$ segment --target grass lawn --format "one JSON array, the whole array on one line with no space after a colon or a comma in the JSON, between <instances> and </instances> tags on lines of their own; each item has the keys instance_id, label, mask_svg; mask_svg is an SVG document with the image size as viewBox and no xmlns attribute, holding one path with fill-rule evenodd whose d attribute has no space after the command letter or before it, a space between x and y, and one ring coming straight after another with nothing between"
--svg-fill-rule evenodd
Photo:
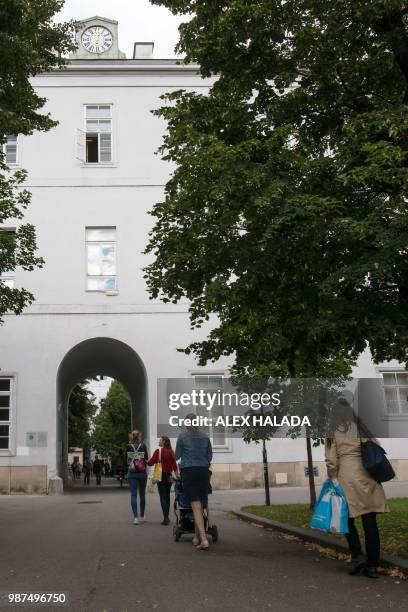
<instances>
[{"instance_id":1,"label":"grass lawn","mask_svg":"<svg viewBox=\"0 0 408 612\"><path fill-rule=\"evenodd\" d=\"M390 555L408 558L408 498L393 498L388 500L391 512L377 515L378 522L380 533L382 550ZM309 524L312 514L309 508L308 504L289 504L291 505L261 506L247 506L242 508L242 511L273 520L306 529L310 530ZM356 519L356 524L363 542L363 533L360 519ZM337 534L331 534L335 537L345 538Z\"/></svg>"}]
</instances>

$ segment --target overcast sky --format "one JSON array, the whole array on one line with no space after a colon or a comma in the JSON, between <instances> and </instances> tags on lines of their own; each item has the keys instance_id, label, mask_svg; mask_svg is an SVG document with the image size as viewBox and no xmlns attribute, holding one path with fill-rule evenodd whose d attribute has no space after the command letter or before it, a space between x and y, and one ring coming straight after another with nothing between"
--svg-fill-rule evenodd
<instances>
[{"instance_id":1,"label":"overcast sky","mask_svg":"<svg viewBox=\"0 0 408 612\"><path fill-rule=\"evenodd\" d=\"M132 58L133 52L133 43L137 41L142 42L155 42L154 57L162 59L175 56L174 47L178 40L178 25L184 20L172 15L166 8L151 5L149 0L66 0L64 8L56 18L57 22L73 19L78 20L97 15L119 21L119 48L126 53L128 58Z\"/></svg>"}]
</instances>

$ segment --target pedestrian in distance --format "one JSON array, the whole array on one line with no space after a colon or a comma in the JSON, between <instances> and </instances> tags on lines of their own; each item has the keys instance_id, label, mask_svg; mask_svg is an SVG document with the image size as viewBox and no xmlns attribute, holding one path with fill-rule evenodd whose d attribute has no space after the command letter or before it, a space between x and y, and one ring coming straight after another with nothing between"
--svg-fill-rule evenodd
<instances>
[{"instance_id":1,"label":"pedestrian in distance","mask_svg":"<svg viewBox=\"0 0 408 612\"><path fill-rule=\"evenodd\" d=\"M115 467L115 471L114 475L120 478L121 476L124 480L126 474L128 470L127 466L126 453L125 453L121 450L120 450L117 458L115 464L114 462Z\"/></svg>"},{"instance_id":2,"label":"pedestrian in distance","mask_svg":"<svg viewBox=\"0 0 408 612\"><path fill-rule=\"evenodd\" d=\"M93 474L95 475L96 479L96 483L97 485L101 485L101 481L102 471L103 468L101 460L96 455L93 464Z\"/></svg>"},{"instance_id":3,"label":"pedestrian in distance","mask_svg":"<svg viewBox=\"0 0 408 612\"><path fill-rule=\"evenodd\" d=\"M195 535L193 539L193 545L200 550L208 550L209 546L208 540L206 534L203 513L203 507L207 502L210 489L210 473L209 469L212 459L212 448L210 440L205 434L199 431L198 427L188 426L186 431L180 434L177 440L175 454L175 459L180 461L181 482L184 494L191 503L194 519L195 531ZM188 415L187 419L192 420L196 415Z\"/></svg>"},{"instance_id":4,"label":"pedestrian in distance","mask_svg":"<svg viewBox=\"0 0 408 612\"><path fill-rule=\"evenodd\" d=\"M73 461L72 466L73 479L75 480L80 479L81 471L81 466L78 459L74 459L74 463Z\"/></svg>"},{"instance_id":5,"label":"pedestrian in distance","mask_svg":"<svg viewBox=\"0 0 408 612\"><path fill-rule=\"evenodd\" d=\"M384 490L382 485L373 479L365 469L362 462L361 443L369 439L376 441L355 414L352 407L346 399L341 398L332 413L328 429L328 436L325 441L325 455L328 477L337 479L342 487L347 501L349 514L349 532L346 536L352 557L350 575L356 575L362 572L370 578L378 578L377 568L380 560L380 537L376 517L378 513L389 512ZM366 558L363 554L360 539L355 524L356 517L361 517L365 536Z\"/></svg>"},{"instance_id":6,"label":"pedestrian in distance","mask_svg":"<svg viewBox=\"0 0 408 612\"><path fill-rule=\"evenodd\" d=\"M168 525L170 522L169 516L170 510L170 494L172 483L172 473L178 474L178 468L170 440L167 436L163 436L159 439L158 446L159 446L154 452L152 456L147 463L150 467L156 464L161 464L161 479L157 483L158 491L160 498L160 502L163 514L163 518L162 525Z\"/></svg>"},{"instance_id":7,"label":"pedestrian in distance","mask_svg":"<svg viewBox=\"0 0 408 612\"><path fill-rule=\"evenodd\" d=\"M90 479L92 467L92 465L89 459L90 458L86 458L83 465L84 483L84 485L90 485Z\"/></svg>"},{"instance_id":8,"label":"pedestrian in distance","mask_svg":"<svg viewBox=\"0 0 408 612\"><path fill-rule=\"evenodd\" d=\"M147 448L143 441L141 432L135 429L129 436L129 442L127 448L127 468L128 470L127 477L129 485L131 498L131 506L134 518L133 523L137 525L145 520L145 496L147 481L147 470L146 466L148 458L148 453ZM138 511L138 496L140 504L140 518Z\"/></svg>"}]
</instances>

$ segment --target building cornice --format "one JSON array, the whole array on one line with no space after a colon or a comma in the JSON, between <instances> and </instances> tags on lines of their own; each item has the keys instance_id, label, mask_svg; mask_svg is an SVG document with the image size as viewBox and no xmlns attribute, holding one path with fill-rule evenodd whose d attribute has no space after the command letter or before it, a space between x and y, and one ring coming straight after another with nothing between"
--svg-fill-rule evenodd
<instances>
[{"instance_id":1,"label":"building cornice","mask_svg":"<svg viewBox=\"0 0 408 612\"><path fill-rule=\"evenodd\" d=\"M79 19L78 18L77 23L82 24L89 23L87 22L97 21L110 23L116 25L118 25L118 21L114 20L104 17L96 15L95 16L84 19Z\"/></svg>"},{"instance_id":2,"label":"building cornice","mask_svg":"<svg viewBox=\"0 0 408 612\"><path fill-rule=\"evenodd\" d=\"M57 76L73 74L106 74L131 73L172 73L199 74L199 64L185 64L181 63L176 59L149 59L147 60L80 60L73 60L68 62L63 68L59 68L51 71L41 73L42 75Z\"/></svg>"}]
</instances>

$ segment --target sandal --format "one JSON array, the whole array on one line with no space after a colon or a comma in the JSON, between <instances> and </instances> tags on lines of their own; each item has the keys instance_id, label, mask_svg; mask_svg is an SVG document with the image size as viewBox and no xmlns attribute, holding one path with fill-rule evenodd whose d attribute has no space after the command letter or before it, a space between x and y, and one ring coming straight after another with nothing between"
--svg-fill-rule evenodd
<instances>
[{"instance_id":1,"label":"sandal","mask_svg":"<svg viewBox=\"0 0 408 612\"><path fill-rule=\"evenodd\" d=\"M209 544L207 540L203 541L201 541L201 543L196 547L198 551L199 550L203 550L208 551L209 549Z\"/></svg>"},{"instance_id":2,"label":"sandal","mask_svg":"<svg viewBox=\"0 0 408 612\"><path fill-rule=\"evenodd\" d=\"M193 546L197 547L198 546L200 545L200 539L195 536L194 535L192 542Z\"/></svg>"}]
</instances>

